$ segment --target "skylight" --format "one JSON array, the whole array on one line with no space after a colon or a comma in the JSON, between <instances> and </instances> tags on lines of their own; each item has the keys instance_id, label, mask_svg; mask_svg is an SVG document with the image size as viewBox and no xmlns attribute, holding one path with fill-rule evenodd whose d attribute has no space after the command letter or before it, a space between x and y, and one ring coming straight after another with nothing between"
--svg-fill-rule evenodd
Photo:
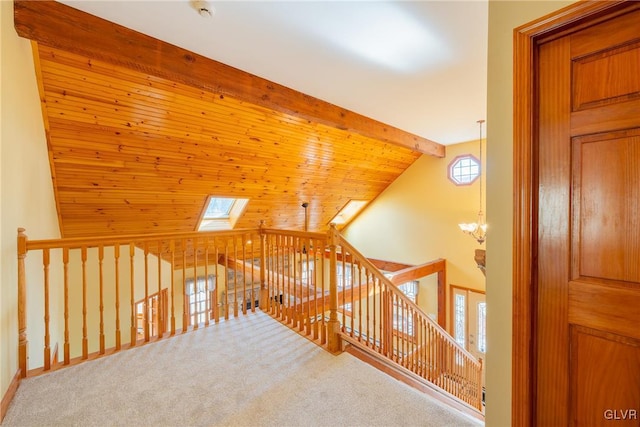
<instances>
[{"instance_id":1,"label":"skylight","mask_svg":"<svg viewBox=\"0 0 640 427\"><path fill-rule=\"evenodd\" d=\"M198 227L198 231L204 231L227 230L232 229L248 203L248 199L223 197L213 196L209 196L205 205Z\"/></svg>"},{"instance_id":2,"label":"skylight","mask_svg":"<svg viewBox=\"0 0 640 427\"><path fill-rule=\"evenodd\" d=\"M343 225L347 223L357 215L366 205L369 201L361 200L350 200L334 217L329 223L334 223L337 225Z\"/></svg>"},{"instance_id":3,"label":"skylight","mask_svg":"<svg viewBox=\"0 0 640 427\"><path fill-rule=\"evenodd\" d=\"M226 198L210 197L207 207L205 212L204 219L215 219L228 218L231 210L236 200L232 198Z\"/></svg>"}]
</instances>

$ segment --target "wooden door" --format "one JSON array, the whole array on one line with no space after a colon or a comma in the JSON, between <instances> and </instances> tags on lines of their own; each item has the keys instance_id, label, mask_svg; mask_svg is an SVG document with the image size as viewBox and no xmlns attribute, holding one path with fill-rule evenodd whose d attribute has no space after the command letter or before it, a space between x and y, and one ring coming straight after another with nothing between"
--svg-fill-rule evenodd
<instances>
[{"instance_id":1,"label":"wooden door","mask_svg":"<svg viewBox=\"0 0 640 427\"><path fill-rule=\"evenodd\" d=\"M538 175L537 190L537 272L536 307L534 311L534 368L536 372L534 422L541 426L563 426L640 425L640 11L635 10L541 43L538 50L538 138L537 157Z\"/></svg>"}]
</instances>

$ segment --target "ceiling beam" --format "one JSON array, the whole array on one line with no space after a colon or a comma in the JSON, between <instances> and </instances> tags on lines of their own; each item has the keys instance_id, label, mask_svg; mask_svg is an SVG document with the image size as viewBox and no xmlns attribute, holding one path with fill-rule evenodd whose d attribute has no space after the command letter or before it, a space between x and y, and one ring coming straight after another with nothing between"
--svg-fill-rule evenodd
<instances>
[{"instance_id":1,"label":"ceiling beam","mask_svg":"<svg viewBox=\"0 0 640 427\"><path fill-rule=\"evenodd\" d=\"M404 147L419 152L438 157L445 157L445 147L438 143L391 126L259 77L97 17L55 1L14 0L15 29L19 35L45 45L57 48L94 59L142 72L224 96L228 96L313 122L333 127Z\"/></svg>"},{"instance_id":2,"label":"ceiling beam","mask_svg":"<svg viewBox=\"0 0 640 427\"><path fill-rule=\"evenodd\" d=\"M439 259L423 264L396 271L390 279L391 282L395 285L400 285L410 281L419 279L437 272L445 271L446 265L444 259Z\"/></svg>"}]
</instances>

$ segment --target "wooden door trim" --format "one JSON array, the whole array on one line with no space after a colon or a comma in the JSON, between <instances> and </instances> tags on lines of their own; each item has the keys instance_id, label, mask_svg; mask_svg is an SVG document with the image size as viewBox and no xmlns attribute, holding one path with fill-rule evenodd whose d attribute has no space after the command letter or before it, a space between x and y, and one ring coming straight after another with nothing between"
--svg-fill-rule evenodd
<instances>
[{"instance_id":1,"label":"wooden door trim","mask_svg":"<svg viewBox=\"0 0 640 427\"><path fill-rule=\"evenodd\" d=\"M535 426L536 393L535 388L536 313L537 309L536 294L537 285L536 281L537 213L537 119L536 115L537 93L535 84L537 68L537 47L541 42L565 35L640 5L636 2L623 1L580 1L515 29L513 42L514 72L513 104L514 172L513 262L512 363L512 425L528 427Z\"/></svg>"}]
</instances>

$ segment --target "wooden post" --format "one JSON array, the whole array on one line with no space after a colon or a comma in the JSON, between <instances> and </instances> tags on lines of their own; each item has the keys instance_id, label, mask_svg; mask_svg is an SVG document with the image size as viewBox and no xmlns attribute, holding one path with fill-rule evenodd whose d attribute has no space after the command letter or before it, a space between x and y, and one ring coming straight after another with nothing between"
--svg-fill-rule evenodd
<instances>
[{"instance_id":1,"label":"wooden post","mask_svg":"<svg viewBox=\"0 0 640 427\"><path fill-rule=\"evenodd\" d=\"M43 250L44 293L44 328L45 332L44 341L44 352L43 356L44 360L44 371L50 370L51 366L50 334L50 329L49 324L50 320L49 301L49 290L50 286L49 279L50 253L49 247Z\"/></svg>"},{"instance_id":2,"label":"wooden post","mask_svg":"<svg viewBox=\"0 0 640 427\"><path fill-rule=\"evenodd\" d=\"M261 220L259 229L260 243L260 287L259 308L263 311L268 311L269 307L269 298L267 286L266 281L266 236L264 230L264 220Z\"/></svg>"},{"instance_id":3,"label":"wooden post","mask_svg":"<svg viewBox=\"0 0 640 427\"><path fill-rule=\"evenodd\" d=\"M446 294L447 288L446 281L446 263L442 270L437 272L437 292L438 314L438 323L442 328L446 330L446 315L447 317Z\"/></svg>"},{"instance_id":4,"label":"wooden post","mask_svg":"<svg viewBox=\"0 0 640 427\"><path fill-rule=\"evenodd\" d=\"M28 367L27 359L28 351L28 343L26 329L27 329L26 316L26 283L25 260L27 252L27 237L24 228L18 228L17 244L18 270L18 293L17 297L18 307L18 354L20 374L21 378L26 378Z\"/></svg>"},{"instance_id":5,"label":"wooden post","mask_svg":"<svg viewBox=\"0 0 640 427\"><path fill-rule=\"evenodd\" d=\"M328 331L327 347L330 352L337 352L341 351L340 324L337 311L338 307L337 276L337 259L336 248L338 241L338 232L334 223L332 223L329 230L328 239L330 254L330 266L329 289L330 293L329 297L330 309L330 315L327 327Z\"/></svg>"}]
</instances>

